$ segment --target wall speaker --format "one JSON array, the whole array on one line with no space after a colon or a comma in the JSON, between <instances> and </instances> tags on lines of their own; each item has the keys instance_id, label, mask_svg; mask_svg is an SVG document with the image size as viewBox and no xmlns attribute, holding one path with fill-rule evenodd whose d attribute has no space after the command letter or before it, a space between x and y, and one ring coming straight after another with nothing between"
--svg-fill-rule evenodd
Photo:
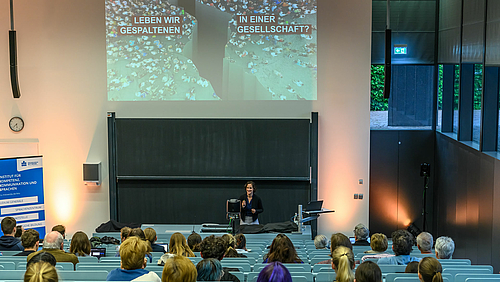
<instances>
[{"instance_id":1,"label":"wall speaker","mask_svg":"<svg viewBox=\"0 0 500 282\"><path fill-rule=\"evenodd\" d=\"M83 180L85 184L85 185L92 186L100 186L101 184L101 164L100 162L98 163L84 163L83 166Z\"/></svg>"},{"instance_id":2,"label":"wall speaker","mask_svg":"<svg viewBox=\"0 0 500 282\"><path fill-rule=\"evenodd\" d=\"M9 44L10 66L10 72L11 86L14 99L15 98L20 98L20 92L18 79L17 64L17 46L16 31L12 30L9 30Z\"/></svg>"},{"instance_id":3,"label":"wall speaker","mask_svg":"<svg viewBox=\"0 0 500 282\"><path fill-rule=\"evenodd\" d=\"M383 97L386 99L390 97L391 75L391 63L392 47L391 30L386 28L385 33L385 56L384 77L384 84Z\"/></svg>"}]
</instances>

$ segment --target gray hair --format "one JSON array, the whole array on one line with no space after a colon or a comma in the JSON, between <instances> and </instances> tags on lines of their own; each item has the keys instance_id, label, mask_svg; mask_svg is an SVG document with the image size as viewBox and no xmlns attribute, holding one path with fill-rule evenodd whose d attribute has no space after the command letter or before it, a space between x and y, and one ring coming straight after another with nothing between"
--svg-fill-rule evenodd
<instances>
[{"instance_id":1,"label":"gray hair","mask_svg":"<svg viewBox=\"0 0 500 282\"><path fill-rule=\"evenodd\" d=\"M317 235L314 240L314 244L317 250L318 249L323 249L327 248L329 242L328 238L324 235Z\"/></svg>"},{"instance_id":2,"label":"gray hair","mask_svg":"<svg viewBox=\"0 0 500 282\"><path fill-rule=\"evenodd\" d=\"M43 248L46 249L61 249L61 244L63 243L64 239L62 235L58 231L57 234L58 234L57 239L53 242L47 242L47 236L52 232L49 232L45 237L43 244Z\"/></svg>"},{"instance_id":3,"label":"gray hair","mask_svg":"<svg viewBox=\"0 0 500 282\"><path fill-rule=\"evenodd\" d=\"M443 236L436 239L435 250L437 255L439 259L451 259L455 249L455 244L453 240L449 237Z\"/></svg>"},{"instance_id":4,"label":"gray hair","mask_svg":"<svg viewBox=\"0 0 500 282\"><path fill-rule=\"evenodd\" d=\"M421 232L417 237L417 245L419 245L421 249L421 251L431 251L433 244L433 235L427 232Z\"/></svg>"},{"instance_id":5,"label":"gray hair","mask_svg":"<svg viewBox=\"0 0 500 282\"><path fill-rule=\"evenodd\" d=\"M361 224L356 225L354 231L354 235L356 236L357 240L366 240L369 236L369 231L366 227L366 226L360 223Z\"/></svg>"}]
</instances>

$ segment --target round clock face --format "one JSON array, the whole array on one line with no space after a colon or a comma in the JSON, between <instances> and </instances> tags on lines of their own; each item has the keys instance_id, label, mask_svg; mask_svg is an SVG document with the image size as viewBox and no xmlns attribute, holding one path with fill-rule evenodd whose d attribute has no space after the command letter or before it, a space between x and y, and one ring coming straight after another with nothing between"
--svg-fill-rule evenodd
<instances>
[{"instance_id":1,"label":"round clock face","mask_svg":"<svg viewBox=\"0 0 500 282\"><path fill-rule=\"evenodd\" d=\"M24 127L24 122L22 118L18 117L12 117L9 122L9 126L12 131L17 132L21 131Z\"/></svg>"}]
</instances>

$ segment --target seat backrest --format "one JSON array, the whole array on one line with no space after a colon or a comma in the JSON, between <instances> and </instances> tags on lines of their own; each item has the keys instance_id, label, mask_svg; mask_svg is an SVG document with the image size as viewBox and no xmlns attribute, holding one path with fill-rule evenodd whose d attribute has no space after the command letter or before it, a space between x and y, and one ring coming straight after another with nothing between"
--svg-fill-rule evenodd
<instances>
[{"instance_id":1,"label":"seat backrest","mask_svg":"<svg viewBox=\"0 0 500 282\"><path fill-rule=\"evenodd\" d=\"M100 263L110 263L110 262L112 263L121 262L121 258L119 257L103 257L100 259Z\"/></svg>"},{"instance_id":2,"label":"seat backrest","mask_svg":"<svg viewBox=\"0 0 500 282\"><path fill-rule=\"evenodd\" d=\"M500 280L500 274L483 274L465 273L459 273L455 275L455 282L467 282L465 281L469 278L479 278L483 279L490 278L499 278Z\"/></svg>"},{"instance_id":3,"label":"seat backrest","mask_svg":"<svg viewBox=\"0 0 500 282\"><path fill-rule=\"evenodd\" d=\"M438 259L438 260L442 265L448 263L458 263L462 264L471 265L471 263L470 259Z\"/></svg>"},{"instance_id":4,"label":"seat backrest","mask_svg":"<svg viewBox=\"0 0 500 282\"><path fill-rule=\"evenodd\" d=\"M489 282L495 282L500 281L500 278L468 278L464 281L467 282L480 282L484 281Z\"/></svg>"},{"instance_id":5,"label":"seat backrest","mask_svg":"<svg viewBox=\"0 0 500 282\"><path fill-rule=\"evenodd\" d=\"M490 265L461 265L457 267L451 267L443 268L443 273L450 273L454 278L458 273L471 274L492 274L493 272L493 267Z\"/></svg>"},{"instance_id":6,"label":"seat backrest","mask_svg":"<svg viewBox=\"0 0 500 282\"><path fill-rule=\"evenodd\" d=\"M381 269L382 273L404 273L406 268L406 265L392 265L382 264L384 265L379 265L380 269Z\"/></svg>"},{"instance_id":7,"label":"seat backrest","mask_svg":"<svg viewBox=\"0 0 500 282\"><path fill-rule=\"evenodd\" d=\"M23 280L24 278L24 276L25 270L0 270L0 276L2 280Z\"/></svg>"},{"instance_id":8,"label":"seat backrest","mask_svg":"<svg viewBox=\"0 0 500 282\"><path fill-rule=\"evenodd\" d=\"M336 273L333 271L331 272L323 272L317 273L316 278L315 276L316 280L314 281L319 282L330 282L335 281L336 277Z\"/></svg>"},{"instance_id":9,"label":"seat backrest","mask_svg":"<svg viewBox=\"0 0 500 282\"><path fill-rule=\"evenodd\" d=\"M396 278L401 277L408 278L412 278L416 277L418 280L418 274L414 273L387 273L385 276L385 282L394 282ZM450 274L442 273L443 280L446 279L449 281L453 282L453 278Z\"/></svg>"},{"instance_id":10,"label":"seat backrest","mask_svg":"<svg viewBox=\"0 0 500 282\"><path fill-rule=\"evenodd\" d=\"M105 281L107 277L108 273L108 271L104 271L99 270L93 271L83 271L79 270L75 271L63 270L62 271L58 271L59 276L62 281Z\"/></svg>"},{"instance_id":11,"label":"seat backrest","mask_svg":"<svg viewBox=\"0 0 500 282\"><path fill-rule=\"evenodd\" d=\"M87 257L78 257L79 261L79 263L97 263L99 262L97 257L89 256Z\"/></svg>"},{"instance_id":12,"label":"seat backrest","mask_svg":"<svg viewBox=\"0 0 500 282\"><path fill-rule=\"evenodd\" d=\"M317 256L315 257L310 259L310 263L311 265L315 265L320 262L327 260L330 260L331 258L327 256Z\"/></svg>"},{"instance_id":13,"label":"seat backrest","mask_svg":"<svg viewBox=\"0 0 500 282\"><path fill-rule=\"evenodd\" d=\"M294 271L296 272L298 271L305 272L311 272L311 265L309 264L304 263L302 264L298 263L294 264L287 264L289 263L283 265L291 272ZM259 272L267 266L267 264L255 264L253 270L255 272Z\"/></svg>"},{"instance_id":14,"label":"seat backrest","mask_svg":"<svg viewBox=\"0 0 500 282\"><path fill-rule=\"evenodd\" d=\"M80 264L80 263L76 265L77 272L78 271L105 271L109 272L120 267L119 265L105 264Z\"/></svg>"},{"instance_id":15,"label":"seat backrest","mask_svg":"<svg viewBox=\"0 0 500 282\"><path fill-rule=\"evenodd\" d=\"M221 263L223 267L234 268L238 268L240 271L245 272L250 272L251 270L251 265L247 262L226 262L224 258L221 262Z\"/></svg>"},{"instance_id":16,"label":"seat backrest","mask_svg":"<svg viewBox=\"0 0 500 282\"><path fill-rule=\"evenodd\" d=\"M239 271L229 271L229 273L237 277L240 281L240 282L244 282L244 273Z\"/></svg>"},{"instance_id":17,"label":"seat backrest","mask_svg":"<svg viewBox=\"0 0 500 282\"><path fill-rule=\"evenodd\" d=\"M1 261L0 263L0 267L1 265L2 269L9 270L15 270L16 268L16 263L14 262Z\"/></svg>"},{"instance_id":18,"label":"seat backrest","mask_svg":"<svg viewBox=\"0 0 500 282\"><path fill-rule=\"evenodd\" d=\"M324 272L328 272L335 271L332 268L331 264L315 264L314 263L312 272L315 273Z\"/></svg>"}]
</instances>

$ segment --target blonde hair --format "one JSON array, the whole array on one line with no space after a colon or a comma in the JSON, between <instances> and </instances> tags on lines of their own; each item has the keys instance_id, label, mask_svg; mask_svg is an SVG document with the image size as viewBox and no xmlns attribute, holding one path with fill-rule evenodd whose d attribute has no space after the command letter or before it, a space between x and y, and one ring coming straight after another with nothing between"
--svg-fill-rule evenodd
<instances>
[{"instance_id":1,"label":"blonde hair","mask_svg":"<svg viewBox=\"0 0 500 282\"><path fill-rule=\"evenodd\" d=\"M57 272L54 266L47 262L42 261L34 263L29 264L24 276L24 282L58 282L58 277Z\"/></svg>"},{"instance_id":2,"label":"blonde hair","mask_svg":"<svg viewBox=\"0 0 500 282\"><path fill-rule=\"evenodd\" d=\"M177 232L175 234L174 232L170 238L169 250L170 249L170 254L175 254L181 256L191 257L195 257L194 253L191 250L188 245L186 241L186 238L181 233Z\"/></svg>"},{"instance_id":3,"label":"blonde hair","mask_svg":"<svg viewBox=\"0 0 500 282\"><path fill-rule=\"evenodd\" d=\"M386 235L381 233L376 233L371 236L370 245L373 251L380 252L384 252L387 250L388 246L388 240Z\"/></svg>"},{"instance_id":4,"label":"blonde hair","mask_svg":"<svg viewBox=\"0 0 500 282\"><path fill-rule=\"evenodd\" d=\"M152 244L156 241L156 237L157 235L156 231L152 228L146 228L145 230L144 228L144 233L147 241L148 241Z\"/></svg>"},{"instance_id":5,"label":"blonde hair","mask_svg":"<svg viewBox=\"0 0 500 282\"><path fill-rule=\"evenodd\" d=\"M148 250L148 243L140 238L136 236L131 236L124 241L121 245L119 251L121 259L121 264L122 268L127 270L140 269L144 264L145 256Z\"/></svg>"},{"instance_id":6,"label":"blonde hair","mask_svg":"<svg viewBox=\"0 0 500 282\"><path fill-rule=\"evenodd\" d=\"M443 282L442 273L442 267L440 263L436 258L430 257L424 257L420 262L418 266L418 272L421 276L422 277L422 281L427 282Z\"/></svg>"},{"instance_id":7,"label":"blonde hair","mask_svg":"<svg viewBox=\"0 0 500 282\"><path fill-rule=\"evenodd\" d=\"M197 270L192 261L185 257L181 256L174 256L166 260L165 263L162 274L162 282L193 282L197 281Z\"/></svg>"},{"instance_id":8,"label":"blonde hair","mask_svg":"<svg viewBox=\"0 0 500 282\"><path fill-rule=\"evenodd\" d=\"M341 282L353 282L354 278L353 267L354 269L355 264L353 252L348 247L340 246L331 252L332 262L335 267L336 277L336 281Z\"/></svg>"}]
</instances>

